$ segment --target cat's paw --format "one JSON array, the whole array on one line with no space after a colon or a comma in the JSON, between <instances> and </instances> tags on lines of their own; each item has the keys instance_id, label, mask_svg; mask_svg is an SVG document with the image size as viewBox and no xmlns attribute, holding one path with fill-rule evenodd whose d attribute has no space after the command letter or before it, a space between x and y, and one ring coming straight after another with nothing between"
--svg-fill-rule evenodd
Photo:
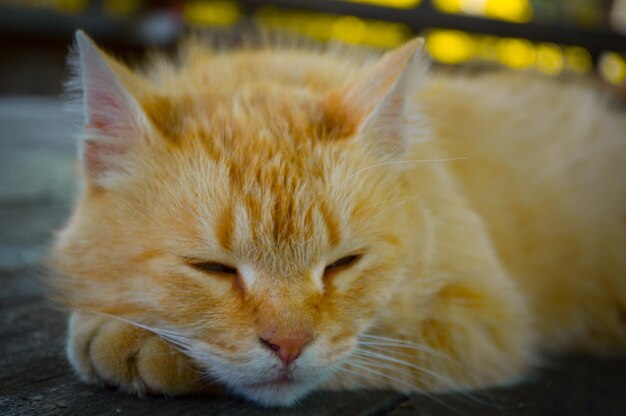
<instances>
[{"instance_id":1,"label":"cat's paw","mask_svg":"<svg viewBox=\"0 0 626 416\"><path fill-rule=\"evenodd\" d=\"M69 360L82 379L89 383L111 385L130 393L142 396L148 394L179 395L207 392L211 389L206 383L202 382L200 374L187 356L176 350L173 346L154 334L118 320L102 316L75 312L70 319L67 351Z\"/></svg>"}]
</instances>

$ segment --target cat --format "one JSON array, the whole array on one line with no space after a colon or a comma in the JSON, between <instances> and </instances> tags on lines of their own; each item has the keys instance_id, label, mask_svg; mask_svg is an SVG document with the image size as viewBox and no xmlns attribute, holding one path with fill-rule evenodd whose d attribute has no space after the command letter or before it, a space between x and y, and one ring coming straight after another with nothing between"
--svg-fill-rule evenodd
<instances>
[{"instance_id":1,"label":"cat","mask_svg":"<svg viewBox=\"0 0 626 416\"><path fill-rule=\"evenodd\" d=\"M350 48L269 46L214 51L200 41L188 41L178 61L155 56L143 70L133 71L102 51L81 31L76 34L75 74L70 88L81 93L85 124L79 141L83 186L68 224L57 235L51 258L55 295L72 309L66 354L83 381L111 384L133 394L179 395L227 391L263 406L289 406L314 390L390 389L402 392L458 390L520 381L549 352L621 353L626 345L626 119L624 111L591 85L496 71L470 73L430 70L419 38L382 55Z\"/></svg>"}]
</instances>

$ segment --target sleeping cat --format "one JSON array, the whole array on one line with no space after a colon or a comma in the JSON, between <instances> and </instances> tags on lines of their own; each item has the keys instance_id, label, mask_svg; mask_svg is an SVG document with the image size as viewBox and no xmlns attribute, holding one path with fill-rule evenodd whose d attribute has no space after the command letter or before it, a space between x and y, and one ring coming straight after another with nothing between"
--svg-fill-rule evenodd
<instances>
[{"instance_id":1,"label":"sleeping cat","mask_svg":"<svg viewBox=\"0 0 626 416\"><path fill-rule=\"evenodd\" d=\"M216 52L198 42L188 42L177 64L163 57L153 59L146 70L135 73L103 52L82 32L77 32L74 88L81 91L85 123L80 148L84 185L69 223L59 234L53 252L54 284L62 301L72 308L67 351L71 364L86 382L113 384L130 393L176 395L218 391L222 388L264 406L290 405L314 389L391 389L404 392L456 390L521 380L543 352L572 350L601 353L622 352L626 346L626 114L589 86L508 73L448 74L428 71L420 39L380 56L344 48L262 47Z\"/></svg>"}]
</instances>

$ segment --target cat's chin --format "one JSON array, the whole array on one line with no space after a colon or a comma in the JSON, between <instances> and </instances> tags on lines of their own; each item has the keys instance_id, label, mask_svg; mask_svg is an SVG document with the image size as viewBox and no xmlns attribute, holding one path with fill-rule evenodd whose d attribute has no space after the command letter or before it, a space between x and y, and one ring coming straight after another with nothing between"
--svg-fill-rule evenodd
<instances>
[{"instance_id":1,"label":"cat's chin","mask_svg":"<svg viewBox=\"0 0 626 416\"><path fill-rule=\"evenodd\" d=\"M238 395L248 400L267 407L285 407L290 406L314 389L319 384L308 381L285 380L279 378L278 380L265 382L238 385L233 387L233 391Z\"/></svg>"}]
</instances>

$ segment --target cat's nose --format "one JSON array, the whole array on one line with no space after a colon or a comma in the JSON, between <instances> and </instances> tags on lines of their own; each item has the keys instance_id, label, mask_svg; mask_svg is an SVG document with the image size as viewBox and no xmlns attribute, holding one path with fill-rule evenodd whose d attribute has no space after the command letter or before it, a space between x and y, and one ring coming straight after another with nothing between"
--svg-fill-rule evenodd
<instances>
[{"instance_id":1,"label":"cat's nose","mask_svg":"<svg viewBox=\"0 0 626 416\"><path fill-rule=\"evenodd\" d=\"M276 353L276 354L285 365L288 365L300 356L302 349L312 340L312 336L308 335L298 337L290 338L273 337L265 338L259 338L262 345Z\"/></svg>"}]
</instances>

